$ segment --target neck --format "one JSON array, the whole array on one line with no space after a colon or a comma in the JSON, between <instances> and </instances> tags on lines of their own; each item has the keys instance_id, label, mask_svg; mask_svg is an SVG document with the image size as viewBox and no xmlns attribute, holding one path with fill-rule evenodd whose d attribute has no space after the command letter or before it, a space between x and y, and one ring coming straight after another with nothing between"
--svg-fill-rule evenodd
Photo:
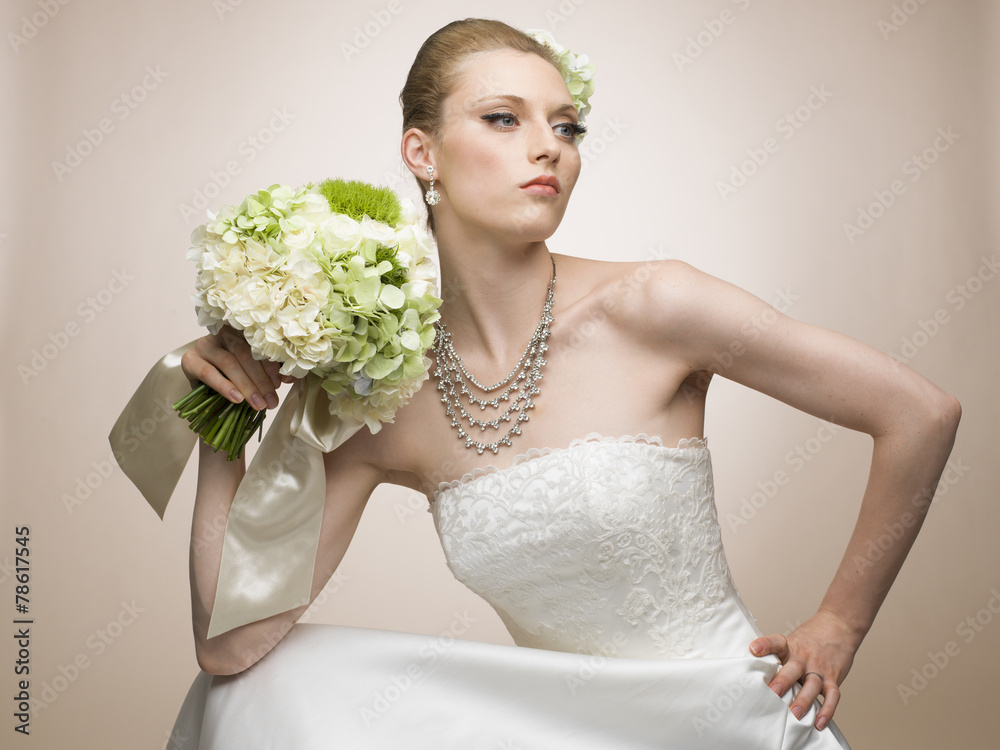
<instances>
[{"instance_id":1,"label":"neck","mask_svg":"<svg viewBox=\"0 0 1000 750\"><path fill-rule=\"evenodd\" d=\"M553 264L545 241L514 244L499 244L494 236L490 242L477 237L466 242L438 233L438 243L442 280L441 320L445 323L455 349L478 379L484 382L504 377L520 358L540 321L553 271Z\"/></svg>"}]
</instances>

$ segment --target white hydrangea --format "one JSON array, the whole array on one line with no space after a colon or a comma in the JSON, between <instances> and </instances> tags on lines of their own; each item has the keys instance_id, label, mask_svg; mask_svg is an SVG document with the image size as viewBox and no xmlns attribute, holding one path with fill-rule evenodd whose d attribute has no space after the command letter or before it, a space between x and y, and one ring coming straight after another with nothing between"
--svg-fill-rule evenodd
<instances>
[{"instance_id":1,"label":"white hydrangea","mask_svg":"<svg viewBox=\"0 0 1000 750\"><path fill-rule=\"evenodd\" d=\"M238 207L224 206L193 232L187 257L197 264L196 293L192 296L200 324L217 334L224 323L243 332L255 358L281 362L281 373L295 377L317 375L330 395L330 411L366 424L376 433L382 422L391 421L397 407L408 400L426 378L430 360L423 355L433 341L433 322L438 318L437 275L430 238L419 224L420 214L411 200L401 200L402 220L393 227L364 216L360 222L346 215L331 213L327 199L314 189L272 185L269 189L246 197ZM395 268L405 270L405 279L398 287L382 280ZM375 262L378 247L392 249L394 261Z\"/></svg>"}]
</instances>

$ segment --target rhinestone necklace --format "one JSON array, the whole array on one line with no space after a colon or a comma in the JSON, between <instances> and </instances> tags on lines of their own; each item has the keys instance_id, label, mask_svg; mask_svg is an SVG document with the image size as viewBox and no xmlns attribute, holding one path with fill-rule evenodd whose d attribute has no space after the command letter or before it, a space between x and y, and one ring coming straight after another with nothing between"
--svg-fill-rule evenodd
<instances>
[{"instance_id":1,"label":"rhinestone necklace","mask_svg":"<svg viewBox=\"0 0 1000 750\"><path fill-rule=\"evenodd\" d=\"M434 374L438 381L437 389L443 391L441 401L446 404L446 415L451 417L451 426L458 429L458 439L465 439L465 448L475 447L480 455L486 448L496 454L501 445L511 445L511 436L522 432L520 424L529 420L528 410L535 406L531 397L541 392L535 383L542 378L541 369L546 362L542 355L548 348L546 341L549 335L549 325L554 319L551 314L556 273L554 258L550 255L553 271L540 321L524 353L512 371L502 380L490 386L483 386L467 369L451 343L451 336L441 319L435 321L435 342L432 348L436 362ZM516 411L516 419L504 436L490 443L476 441L462 425L459 418L466 420L471 428L478 427L482 433L488 427L499 429L501 422L509 422ZM461 401L466 396L470 405L477 404L481 413L489 406L499 408L501 402L508 402L504 412L492 420L479 419L471 415ZM490 399L477 398L467 387L466 379L487 394L505 386L502 393Z\"/></svg>"}]
</instances>

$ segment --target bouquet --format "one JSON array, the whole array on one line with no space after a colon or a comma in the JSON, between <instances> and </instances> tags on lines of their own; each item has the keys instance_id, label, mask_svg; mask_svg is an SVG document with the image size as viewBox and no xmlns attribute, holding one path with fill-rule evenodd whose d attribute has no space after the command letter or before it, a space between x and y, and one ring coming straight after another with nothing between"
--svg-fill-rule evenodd
<instances>
[{"instance_id":1,"label":"bouquet","mask_svg":"<svg viewBox=\"0 0 1000 750\"><path fill-rule=\"evenodd\" d=\"M238 207L224 206L193 232L187 257L198 265L195 300L199 324L217 334L224 323L242 331L255 357L281 363L280 373L294 377L316 376L329 396L331 413L378 431L382 422L392 422L397 407L406 403L427 377L431 362L424 354L431 347L441 299L436 296L437 269L430 256L430 240L419 224L419 213L412 201L399 199L391 189L354 181L329 180L296 188L278 184L245 197ZM236 405L202 383L173 406L215 451L225 449L229 460L241 457L246 443L256 430L260 439L266 410L258 411L244 401Z\"/></svg>"}]
</instances>

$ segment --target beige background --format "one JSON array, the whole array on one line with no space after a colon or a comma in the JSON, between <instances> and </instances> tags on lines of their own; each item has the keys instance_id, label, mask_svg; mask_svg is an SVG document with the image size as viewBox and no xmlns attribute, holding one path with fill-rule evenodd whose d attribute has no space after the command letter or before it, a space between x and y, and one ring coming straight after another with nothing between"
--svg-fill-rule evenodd
<instances>
[{"instance_id":1,"label":"beige background","mask_svg":"<svg viewBox=\"0 0 1000 750\"><path fill-rule=\"evenodd\" d=\"M165 352L199 335L190 294L194 268L185 258L189 235L205 214L190 208L200 190L213 208L268 185L343 176L387 183L417 199L398 154L398 92L421 40L451 19L474 15L497 17L522 28L547 27L564 43L591 56L599 71L583 175L551 250L605 259L681 258L775 303L782 293L794 298L787 313L906 357L909 365L959 398L965 410L949 477L844 686L837 721L855 748L985 747L993 726L1000 657L996 358L1000 281L984 262L998 251L998 119L1000 3L971 0L678 2L580 0L472 3L364 0L357 2L27 2L3 5L4 162L0 227L4 369L0 599L4 622L14 619L14 526L31 526L32 697L53 699L35 709L29 739L13 733L14 652L10 635L0 638L2 746L161 748L196 668L189 623L186 550L197 462L191 461L162 522L109 460L108 430L146 370ZM843 552L867 478L871 439L842 429L823 443L822 421L716 377L705 427L713 452L719 510L733 575L765 632L785 631L813 612ZM477 622L466 638L511 643L493 611L451 578L419 494L383 484L376 492L337 579L307 620L436 634L465 609ZM851 241L843 228L898 179L905 189L863 234ZM717 186L770 137L777 146L745 184L724 200ZM741 526L726 520L781 470L791 478ZM958 649L914 697L898 692L951 640ZM77 145L106 118L106 134L95 148ZM925 152L933 162L914 180L912 156ZM69 148L83 155L76 167L59 171ZM800 448L810 460L794 465L787 456Z\"/></svg>"}]
</instances>

